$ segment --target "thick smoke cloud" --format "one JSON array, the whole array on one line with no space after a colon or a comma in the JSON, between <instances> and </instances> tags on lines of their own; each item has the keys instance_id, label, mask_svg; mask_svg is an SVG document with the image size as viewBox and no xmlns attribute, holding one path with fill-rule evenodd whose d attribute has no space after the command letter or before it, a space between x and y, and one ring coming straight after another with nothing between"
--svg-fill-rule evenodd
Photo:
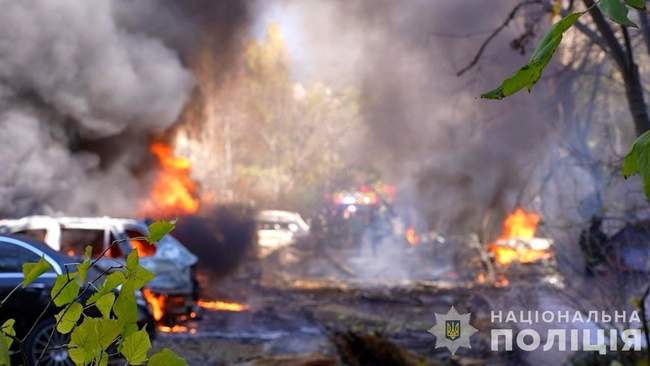
<instances>
[{"instance_id":1,"label":"thick smoke cloud","mask_svg":"<svg viewBox=\"0 0 650 366\"><path fill-rule=\"evenodd\" d=\"M141 159L146 155L148 136L162 133L176 121L191 93L193 82L191 74L183 64L180 45L191 48L191 36L207 24L198 14L207 17L219 11L225 16L244 12L245 6L227 2L219 7L206 1L169 2L114 0L84 1L44 1L25 2L3 1L0 16L0 187L1 216L11 216L58 211L76 214L120 214L133 213L137 199L147 188L141 186L132 171L142 168ZM241 17L231 17L231 26L219 37L227 39Z\"/></svg>"},{"instance_id":2,"label":"thick smoke cloud","mask_svg":"<svg viewBox=\"0 0 650 366\"><path fill-rule=\"evenodd\" d=\"M459 78L455 73L469 62L489 32L503 21L516 2L508 0L491 1L489 5L472 1L445 0L379 1L358 2L308 2L290 1L283 3L286 10L303 15L304 51L298 54L308 66L301 70L306 77L320 77L331 83L347 82L359 86L362 97L362 115L370 133L358 155L368 163L380 167L387 181L398 184L406 200L400 204L406 207L418 207L423 214L424 225L445 232L479 231L488 226L499 229L500 218L522 198L529 199L525 191L534 166L543 160L543 149L553 111L544 113L537 107L544 95L544 85L537 86L535 96L517 95L502 103L482 101L477 97L482 92L499 84L500 80L525 62L525 58L510 49L509 43L523 31L523 25L516 21L491 43L476 69ZM541 11L540 6L531 6L524 11ZM485 217L493 221L486 225Z\"/></svg>"},{"instance_id":3,"label":"thick smoke cloud","mask_svg":"<svg viewBox=\"0 0 650 366\"><path fill-rule=\"evenodd\" d=\"M379 6L360 10L371 14L371 25L380 36L370 39L366 44L364 75L362 89L365 96L365 116L373 135L372 145L381 158L379 162L391 177L407 187L411 183L416 191L414 200L406 204L416 204L424 214L427 226L446 232L463 232L472 231L491 236L494 232L482 232L500 229L498 223L506 212L512 210L526 188L526 179L531 175L530 164L538 160L549 125L535 106L535 100L529 96L518 96L502 104L480 101L478 95L498 82L522 62L508 47L509 40L516 37L517 22L492 44L480 63L481 69L459 78L455 72L469 61L485 37L452 37L448 35L466 34L476 30L489 30L499 24L512 6L511 1L500 1L482 11L477 11L475 1L413 2L406 6L388 1ZM403 176L413 177L404 183Z\"/></svg>"}]
</instances>

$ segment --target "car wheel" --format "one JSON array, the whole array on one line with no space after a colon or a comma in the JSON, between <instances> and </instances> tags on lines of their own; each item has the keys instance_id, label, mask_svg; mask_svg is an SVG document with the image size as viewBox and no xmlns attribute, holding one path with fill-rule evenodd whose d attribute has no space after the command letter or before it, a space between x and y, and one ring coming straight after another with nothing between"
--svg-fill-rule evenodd
<instances>
[{"instance_id":1,"label":"car wheel","mask_svg":"<svg viewBox=\"0 0 650 366\"><path fill-rule=\"evenodd\" d=\"M66 346L69 342L69 336L60 333L56 331L53 332L56 323L52 318L39 323L33 331L26 341L25 346L26 357L30 365L35 365L37 360L43 355L39 362L40 365L67 366L75 366L69 355ZM50 334L53 335L50 341Z\"/></svg>"}]
</instances>

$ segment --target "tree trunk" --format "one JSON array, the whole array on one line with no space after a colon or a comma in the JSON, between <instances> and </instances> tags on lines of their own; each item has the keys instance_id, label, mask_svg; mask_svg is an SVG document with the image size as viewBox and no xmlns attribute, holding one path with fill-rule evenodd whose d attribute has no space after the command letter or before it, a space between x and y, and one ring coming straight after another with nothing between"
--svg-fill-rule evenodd
<instances>
[{"instance_id":1,"label":"tree trunk","mask_svg":"<svg viewBox=\"0 0 650 366\"><path fill-rule=\"evenodd\" d=\"M629 109L633 119L637 136L640 135L646 131L650 130L650 118L648 114L646 103L644 99L644 94L637 65L633 62L625 73L624 77L626 93Z\"/></svg>"},{"instance_id":2,"label":"tree trunk","mask_svg":"<svg viewBox=\"0 0 650 366\"><path fill-rule=\"evenodd\" d=\"M609 55L613 58L623 77L629 109L634 123L636 134L639 135L650 129L650 118L648 114L639 72L633 56L632 48L626 28L622 29L624 37L625 45L621 45L608 21L605 18L597 6L594 6L593 0L583 0L584 4L590 9L590 14L604 42L607 46Z\"/></svg>"}]
</instances>

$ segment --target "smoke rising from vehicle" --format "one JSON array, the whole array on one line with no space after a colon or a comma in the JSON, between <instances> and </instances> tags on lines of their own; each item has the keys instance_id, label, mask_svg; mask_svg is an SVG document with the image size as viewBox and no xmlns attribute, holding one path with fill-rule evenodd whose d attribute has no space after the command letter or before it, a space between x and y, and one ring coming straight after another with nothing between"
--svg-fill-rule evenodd
<instances>
[{"instance_id":1,"label":"smoke rising from vehicle","mask_svg":"<svg viewBox=\"0 0 650 366\"><path fill-rule=\"evenodd\" d=\"M178 222L174 235L200 258L199 265L200 270L213 276L222 277L234 271L247 255L251 255L256 237L255 231L254 210L250 207L242 205L220 205L204 208L201 212L187 216Z\"/></svg>"},{"instance_id":2,"label":"smoke rising from vehicle","mask_svg":"<svg viewBox=\"0 0 650 366\"><path fill-rule=\"evenodd\" d=\"M93 5L71 2L8 3L0 19L2 33L0 71L0 165L5 173L0 178L1 215L10 216L43 213L134 215L139 200L149 192L144 182L151 182L149 144L152 134L166 136L195 92L188 64L196 51L209 45L219 65L224 68L239 56L243 30L266 14L286 27L285 16L293 18L293 29L282 28L289 42L298 34L299 42L288 47L300 52L291 52L293 74L300 82L321 81L334 87L355 86L360 92L363 118L367 133L351 160L379 167L386 181L399 185L397 211L421 211L421 226L443 232L480 232L485 242L495 235L502 217L520 201L535 198L528 185L544 157L545 141L555 109L534 107L535 99L519 94L506 103L482 102L476 97L524 61L507 47L523 28L516 20L493 41L479 62L480 73L472 71L459 78L454 74L472 58L486 34L502 21L515 2L502 0L476 14L473 1L347 2L315 1L256 2L224 1L151 1L103 0ZM544 94L542 84L534 92Z\"/></svg>"},{"instance_id":3,"label":"smoke rising from vehicle","mask_svg":"<svg viewBox=\"0 0 650 366\"><path fill-rule=\"evenodd\" d=\"M109 0L82 2L66 1L2 2L3 11L0 15L0 129L0 163L3 173L0 179L0 215L11 216L62 211L68 214L132 214L139 198L147 189L140 184L139 176L148 173L142 157L148 156L149 136L164 133L176 121L192 90L192 75L182 62L182 53L192 48L192 39L204 31L214 31L223 51L246 18L246 3L200 1L172 2ZM216 17L218 26L208 26Z\"/></svg>"}]
</instances>

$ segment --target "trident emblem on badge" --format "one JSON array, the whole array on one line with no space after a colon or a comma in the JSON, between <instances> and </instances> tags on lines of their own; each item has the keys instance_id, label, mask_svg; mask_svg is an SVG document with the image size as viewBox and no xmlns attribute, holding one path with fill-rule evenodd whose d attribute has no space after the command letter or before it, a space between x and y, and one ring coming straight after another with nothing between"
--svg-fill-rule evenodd
<instances>
[{"instance_id":1,"label":"trident emblem on badge","mask_svg":"<svg viewBox=\"0 0 650 366\"><path fill-rule=\"evenodd\" d=\"M446 320L445 323L446 328L445 329L445 336L448 340L454 341L459 338L460 338L461 332L461 327L460 320Z\"/></svg>"}]
</instances>

